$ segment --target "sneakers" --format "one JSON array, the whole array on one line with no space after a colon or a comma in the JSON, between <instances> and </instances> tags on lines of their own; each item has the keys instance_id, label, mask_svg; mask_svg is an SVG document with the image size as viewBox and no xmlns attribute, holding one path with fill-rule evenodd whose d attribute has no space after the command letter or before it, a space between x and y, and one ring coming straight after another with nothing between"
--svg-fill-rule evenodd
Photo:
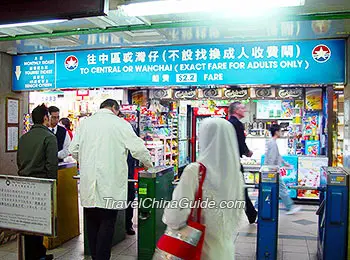
<instances>
[{"instance_id":1,"label":"sneakers","mask_svg":"<svg viewBox=\"0 0 350 260\"><path fill-rule=\"evenodd\" d=\"M296 206L294 204L290 210L286 212L286 215L291 215L300 211L302 207L300 206Z\"/></svg>"}]
</instances>

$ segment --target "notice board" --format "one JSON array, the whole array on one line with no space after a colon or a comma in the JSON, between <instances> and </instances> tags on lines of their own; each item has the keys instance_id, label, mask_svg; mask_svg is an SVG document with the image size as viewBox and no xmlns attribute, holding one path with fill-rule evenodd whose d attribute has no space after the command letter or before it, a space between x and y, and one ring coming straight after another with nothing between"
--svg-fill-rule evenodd
<instances>
[{"instance_id":1,"label":"notice board","mask_svg":"<svg viewBox=\"0 0 350 260\"><path fill-rule=\"evenodd\" d=\"M48 236L56 236L56 213L57 209L56 202L56 180L4 175L0 175L0 228L4 229L15 230L22 233L38 234Z\"/></svg>"}]
</instances>

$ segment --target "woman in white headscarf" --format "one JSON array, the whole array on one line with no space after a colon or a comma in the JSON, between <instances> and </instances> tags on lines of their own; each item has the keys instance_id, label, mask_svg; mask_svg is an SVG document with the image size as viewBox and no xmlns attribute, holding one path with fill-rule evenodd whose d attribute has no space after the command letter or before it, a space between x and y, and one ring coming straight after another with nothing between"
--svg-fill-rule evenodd
<instances>
[{"instance_id":1,"label":"woman in white headscarf","mask_svg":"<svg viewBox=\"0 0 350 260\"><path fill-rule=\"evenodd\" d=\"M199 130L199 155L198 162L201 162L206 168L206 175L203 187L203 200L215 201L218 207L221 201L240 201L235 205L239 207L233 208L218 209L206 208L202 210L202 218L201 223L206 226L205 236L204 241L201 260L207 260L222 259L229 260L235 258L234 243L234 235L244 210L244 195L242 174L240 170L239 150L235 130L229 122L221 118L209 118L202 121ZM172 199L178 201L184 198L194 202L196 192L199 184L199 163L192 163L185 168L178 185L174 191ZM164 209L163 222L169 227L173 229L179 229L186 225L186 222L191 211L191 208L169 208Z\"/></svg>"}]
</instances>

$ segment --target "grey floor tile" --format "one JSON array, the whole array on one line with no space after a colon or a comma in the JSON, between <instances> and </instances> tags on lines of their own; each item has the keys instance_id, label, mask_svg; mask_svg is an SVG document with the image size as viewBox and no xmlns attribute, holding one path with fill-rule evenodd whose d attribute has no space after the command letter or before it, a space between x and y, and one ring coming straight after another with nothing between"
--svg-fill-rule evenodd
<instances>
[{"instance_id":1,"label":"grey floor tile","mask_svg":"<svg viewBox=\"0 0 350 260\"><path fill-rule=\"evenodd\" d=\"M283 239L279 239L278 242L278 247L284 246L283 245Z\"/></svg>"},{"instance_id":2,"label":"grey floor tile","mask_svg":"<svg viewBox=\"0 0 350 260\"><path fill-rule=\"evenodd\" d=\"M315 246L316 247L311 246L309 247L308 245L308 253L311 254L317 254L317 247Z\"/></svg>"},{"instance_id":3,"label":"grey floor tile","mask_svg":"<svg viewBox=\"0 0 350 260\"><path fill-rule=\"evenodd\" d=\"M317 223L318 222L307 220L309 219L301 219L297 220L293 221L293 222L304 226L311 225L316 225Z\"/></svg>"},{"instance_id":4,"label":"grey floor tile","mask_svg":"<svg viewBox=\"0 0 350 260\"><path fill-rule=\"evenodd\" d=\"M12 241L10 242L9 242L5 244L0 246L0 250L1 252L16 253L17 251L17 241Z\"/></svg>"},{"instance_id":5,"label":"grey floor tile","mask_svg":"<svg viewBox=\"0 0 350 260\"><path fill-rule=\"evenodd\" d=\"M306 240L308 248L317 248L317 240L307 240L309 239Z\"/></svg>"},{"instance_id":6,"label":"grey floor tile","mask_svg":"<svg viewBox=\"0 0 350 260\"><path fill-rule=\"evenodd\" d=\"M131 238L130 239L126 239L118 244L112 248L111 254L114 255L119 255L124 251L130 247L131 245L135 243L135 240Z\"/></svg>"},{"instance_id":7,"label":"grey floor tile","mask_svg":"<svg viewBox=\"0 0 350 260\"><path fill-rule=\"evenodd\" d=\"M246 257L251 257L255 256L256 252L255 247L254 249L250 248L240 248L236 246L235 250L235 254L239 256Z\"/></svg>"},{"instance_id":8,"label":"grey floor tile","mask_svg":"<svg viewBox=\"0 0 350 260\"><path fill-rule=\"evenodd\" d=\"M17 260L18 258L18 257L17 253L10 253L4 256L5 257L0 258L2 260Z\"/></svg>"},{"instance_id":9,"label":"grey floor tile","mask_svg":"<svg viewBox=\"0 0 350 260\"><path fill-rule=\"evenodd\" d=\"M317 260L317 254L309 254L309 259L312 260Z\"/></svg>"},{"instance_id":10,"label":"grey floor tile","mask_svg":"<svg viewBox=\"0 0 350 260\"><path fill-rule=\"evenodd\" d=\"M239 242L235 244L235 246L236 250L241 249L246 249L255 250L256 246L256 243L246 242L248 243L239 243Z\"/></svg>"},{"instance_id":11,"label":"grey floor tile","mask_svg":"<svg viewBox=\"0 0 350 260\"><path fill-rule=\"evenodd\" d=\"M295 246L285 245L284 243L283 248L283 252L286 253L297 253L308 254L308 249L306 245L304 246Z\"/></svg>"},{"instance_id":12,"label":"grey floor tile","mask_svg":"<svg viewBox=\"0 0 350 260\"><path fill-rule=\"evenodd\" d=\"M8 254L10 253L6 251L0 251L0 260L2 256L3 257Z\"/></svg>"},{"instance_id":13,"label":"grey floor tile","mask_svg":"<svg viewBox=\"0 0 350 260\"><path fill-rule=\"evenodd\" d=\"M60 247L50 250L47 251L48 254L52 254L57 258L63 255L71 252L77 250L74 248L69 248Z\"/></svg>"},{"instance_id":14,"label":"grey floor tile","mask_svg":"<svg viewBox=\"0 0 350 260\"><path fill-rule=\"evenodd\" d=\"M137 253L137 244L135 241L134 244L133 244L128 248L120 253L122 254L120 255L135 256L137 257L138 254Z\"/></svg>"},{"instance_id":15,"label":"grey floor tile","mask_svg":"<svg viewBox=\"0 0 350 260\"><path fill-rule=\"evenodd\" d=\"M309 256L308 254L296 253L283 253L283 260L309 260Z\"/></svg>"},{"instance_id":16,"label":"grey floor tile","mask_svg":"<svg viewBox=\"0 0 350 260\"><path fill-rule=\"evenodd\" d=\"M307 244L305 239L283 239L283 245L298 246L308 247L307 246Z\"/></svg>"},{"instance_id":17,"label":"grey floor tile","mask_svg":"<svg viewBox=\"0 0 350 260\"><path fill-rule=\"evenodd\" d=\"M84 252L72 252L74 251L70 252L59 257L58 257L54 259L61 260L84 260L86 256L82 253Z\"/></svg>"},{"instance_id":18,"label":"grey floor tile","mask_svg":"<svg viewBox=\"0 0 350 260\"><path fill-rule=\"evenodd\" d=\"M256 242L257 240L256 234L244 232L240 232L242 233L239 233L237 240L238 241L243 241Z\"/></svg>"},{"instance_id":19,"label":"grey floor tile","mask_svg":"<svg viewBox=\"0 0 350 260\"><path fill-rule=\"evenodd\" d=\"M236 254L235 256L235 260L251 260L252 258L251 257L241 256Z\"/></svg>"},{"instance_id":20,"label":"grey floor tile","mask_svg":"<svg viewBox=\"0 0 350 260\"><path fill-rule=\"evenodd\" d=\"M116 260L137 260L137 257L135 256L129 256L121 255L117 257Z\"/></svg>"}]
</instances>

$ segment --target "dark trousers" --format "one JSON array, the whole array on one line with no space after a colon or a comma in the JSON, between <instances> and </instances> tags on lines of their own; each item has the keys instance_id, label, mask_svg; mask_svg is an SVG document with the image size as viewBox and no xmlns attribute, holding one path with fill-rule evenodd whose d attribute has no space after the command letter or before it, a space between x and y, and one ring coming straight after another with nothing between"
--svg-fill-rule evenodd
<instances>
[{"instance_id":1,"label":"dark trousers","mask_svg":"<svg viewBox=\"0 0 350 260\"><path fill-rule=\"evenodd\" d=\"M28 260L38 260L41 258L46 256L46 249L44 245L43 244L43 237L41 236L28 235L24 235L25 251L25 259Z\"/></svg>"},{"instance_id":2,"label":"dark trousers","mask_svg":"<svg viewBox=\"0 0 350 260\"><path fill-rule=\"evenodd\" d=\"M98 208L84 208L85 213L87 230L87 234L91 256L93 260L109 260L111 253L112 243L115 227L116 220L118 211L114 210Z\"/></svg>"},{"instance_id":3,"label":"dark trousers","mask_svg":"<svg viewBox=\"0 0 350 260\"><path fill-rule=\"evenodd\" d=\"M133 213L134 209L132 207L131 203L129 203L129 202L133 202L135 198L135 193L134 182L128 182L128 208L126 210L125 216L126 230L130 229L133 227L133 223L132 221L133 217Z\"/></svg>"},{"instance_id":4,"label":"dark trousers","mask_svg":"<svg viewBox=\"0 0 350 260\"><path fill-rule=\"evenodd\" d=\"M245 206L246 204L245 212L248 219L250 223L254 223L256 219L257 215L257 211L255 210L254 206L249 197L248 192L248 188L245 188ZM243 175L244 175L244 169L242 164L241 166L241 171ZM244 176L243 177L244 180Z\"/></svg>"}]
</instances>

